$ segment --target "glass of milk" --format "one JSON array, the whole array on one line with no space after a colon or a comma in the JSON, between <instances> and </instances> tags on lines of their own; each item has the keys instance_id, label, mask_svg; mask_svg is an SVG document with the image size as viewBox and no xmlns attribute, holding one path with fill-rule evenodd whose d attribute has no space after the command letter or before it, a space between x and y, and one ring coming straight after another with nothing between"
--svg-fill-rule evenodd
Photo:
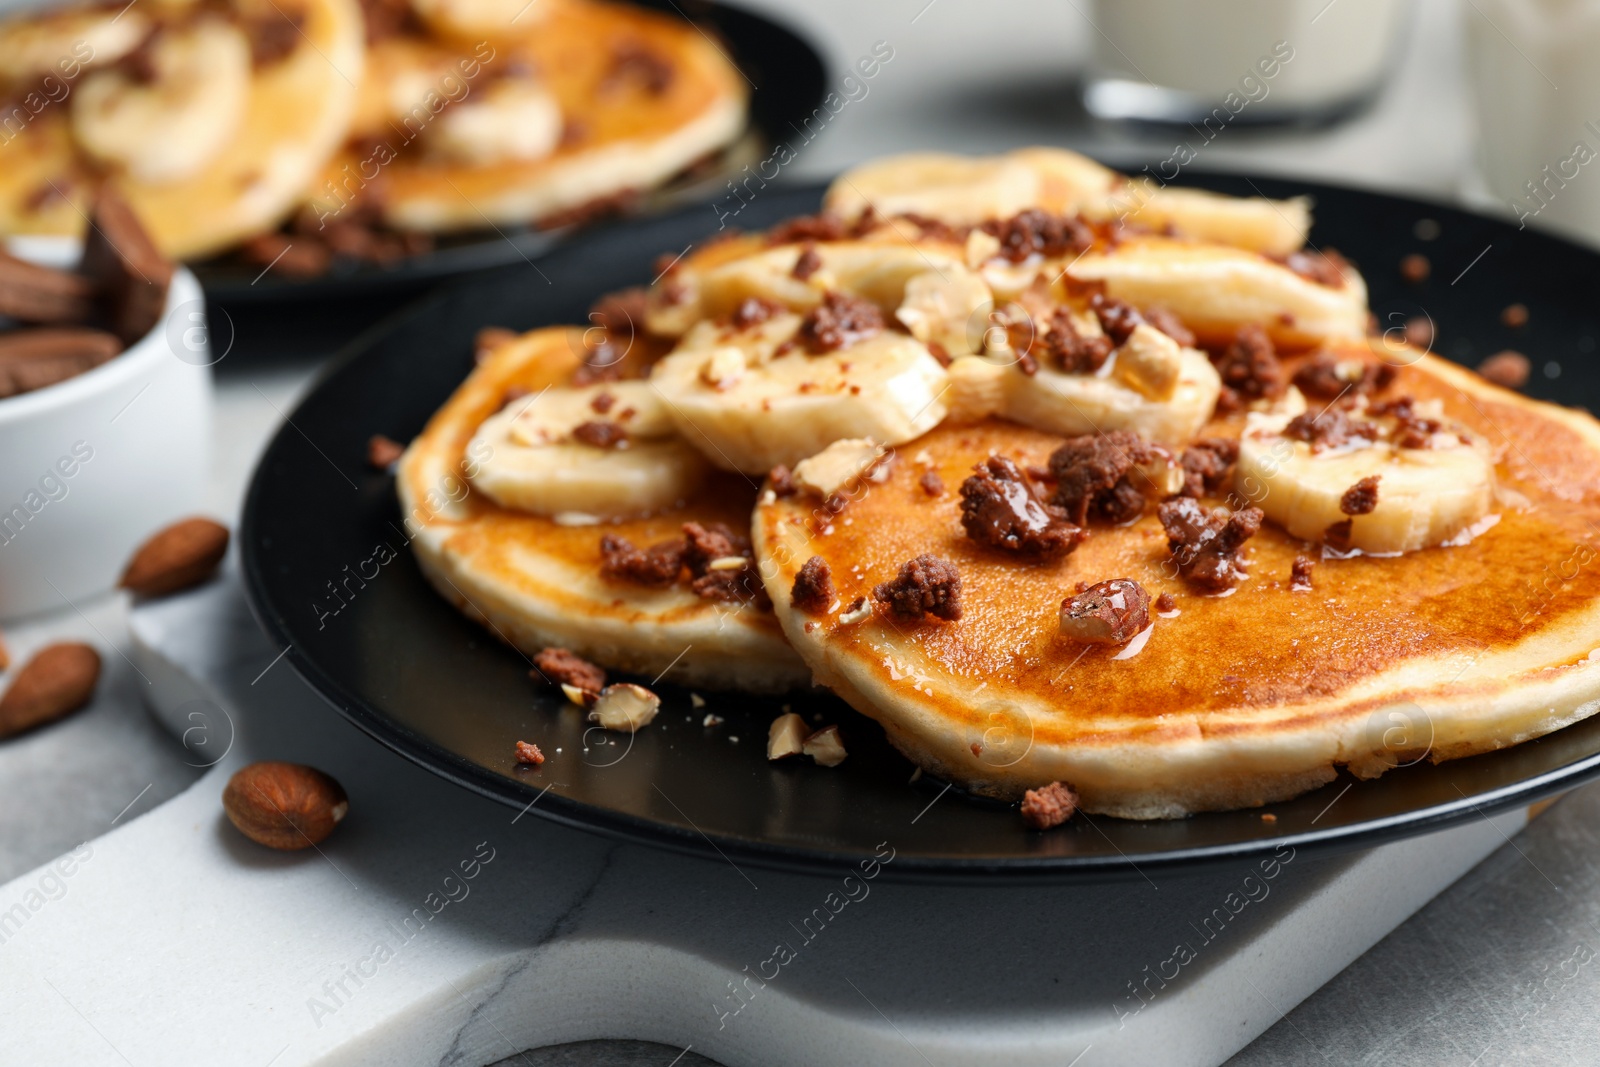
<instances>
[{"instance_id":1,"label":"glass of milk","mask_svg":"<svg viewBox=\"0 0 1600 1067\"><path fill-rule=\"evenodd\" d=\"M1085 107L1097 118L1179 123L1251 124L1326 121L1358 108L1377 92L1394 61L1411 0L1094 0L1090 12L1095 40L1094 61L1084 92Z\"/></svg>"},{"instance_id":2,"label":"glass of milk","mask_svg":"<svg viewBox=\"0 0 1600 1067\"><path fill-rule=\"evenodd\" d=\"M1490 191L1522 224L1554 228L1600 243L1600 60L1600 0L1478 0L1464 9L1473 93L1478 117L1481 170Z\"/></svg>"}]
</instances>

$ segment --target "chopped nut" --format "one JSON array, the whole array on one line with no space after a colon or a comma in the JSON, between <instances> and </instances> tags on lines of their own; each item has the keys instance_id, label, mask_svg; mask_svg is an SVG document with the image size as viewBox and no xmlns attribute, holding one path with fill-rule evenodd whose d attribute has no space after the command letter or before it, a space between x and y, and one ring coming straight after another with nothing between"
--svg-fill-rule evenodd
<instances>
[{"instance_id":1,"label":"chopped nut","mask_svg":"<svg viewBox=\"0 0 1600 1067\"><path fill-rule=\"evenodd\" d=\"M1150 596L1139 583L1125 578L1100 582L1063 601L1059 617L1060 630L1063 635L1083 643L1117 645L1124 644L1150 625L1149 614Z\"/></svg>"},{"instance_id":2,"label":"chopped nut","mask_svg":"<svg viewBox=\"0 0 1600 1067\"><path fill-rule=\"evenodd\" d=\"M1179 382L1182 360L1180 346L1171 338L1151 325L1140 323L1115 352L1116 360L1113 376L1151 400L1168 401L1174 396Z\"/></svg>"},{"instance_id":3,"label":"chopped nut","mask_svg":"<svg viewBox=\"0 0 1600 1067\"><path fill-rule=\"evenodd\" d=\"M404 455L405 447L399 443L381 434L375 434L370 437L368 443L368 464L376 470L388 470Z\"/></svg>"},{"instance_id":4,"label":"chopped nut","mask_svg":"<svg viewBox=\"0 0 1600 1067\"><path fill-rule=\"evenodd\" d=\"M1431 264L1426 256L1414 253L1403 257L1400 262L1400 273L1403 279L1409 283L1419 284L1427 280L1431 272Z\"/></svg>"},{"instance_id":5,"label":"chopped nut","mask_svg":"<svg viewBox=\"0 0 1600 1067\"><path fill-rule=\"evenodd\" d=\"M848 606L846 610L840 614L838 622L842 625L853 625L871 616L872 608L865 596L860 596Z\"/></svg>"},{"instance_id":6,"label":"chopped nut","mask_svg":"<svg viewBox=\"0 0 1600 1067\"><path fill-rule=\"evenodd\" d=\"M590 690L568 683L558 683L563 693L570 702L580 707L587 707L593 704L598 696L598 692Z\"/></svg>"},{"instance_id":7,"label":"chopped nut","mask_svg":"<svg viewBox=\"0 0 1600 1067\"><path fill-rule=\"evenodd\" d=\"M771 761L802 753L808 730L802 717L794 713L785 713L774 719L770 725L767 748L767 758Z\"/></svg>"},{"instance_id":8,"label":"chopped nut","mask_svg":"<svg viewBox=\"0 0 1600 1067\"><path fill-rule=\"evenodd\" d=\"M1529 311L1525 304L1514 303L1504 308L1501 314L1501 323L1507 327L1515 329L1526 325L1529 319Z\"/></svg>"},{"instance_id":9,"label":"chopped nut","mask_svg":"<svg viewBox=\"0 0 1600 1067\"><path fill-rule=\"evenodd\" d=\"M1026 791L1020 809L1023 820L1034 830L1047 830L1066 822L1076 810L1079 800L1077 794L1067 785L1058 781L1042 787Z\"/></svg>"},{"instance_id":10,"label":"chopped nut","mask_svg":"<svg viewBox=\"0 0 1600 1067\"><path fill-rule=\"evenodd\" d=\"M1268 823L1275 823L1278 818L1276 814L1268 812L1270 813L1262 813L1260 817L1261 821Z\"/></svg>"},{"instance_id":11,"label":"chopped nut","mask_svg":"<svg viewBox=\"0 0 1600 1067\"><path fill-rule=\"evenodd\" d=\"M705 728L712 728L721 724L726 720L722 716L709 712L702 718L702 726Z\"/></svg>"},{"instance_id":12,"label":"chopped nut","mask_svg":"<svg viewBox=\"0 0 1600 1067\"><path fill-rule=\"evenodd\" d=\"M836 440L822 451L798 463L793 470L793 483L801 489L812 492L826 500L862 479L878 473L878 465L888 453L870 438Z\"/></svg>"},{"instance_id":13,"label":"chopped nut","mask_svg":"<svg viewBox=\"0 0 1600 1067\"><path fill-rule=\"evenodd\" d=\"M737 383L747 369L745 354L740 349L729 346L715 348L701 367L700 377L702 381L720 391L728 389Z\"/></svg>"},{"instance_id":14,"label":"chopped nut","mask_svg":"<svg viewBox=\"0 0 1600 1067\"><path fill-rule=\"evenodd\" d=\"M743 570L750 562L745 556L723 556L711 560L706 566L707 571L722 571Z\"/></svg>"},{"instance_id":15,"label":"chopped nut","mask_svg":"<svg viewBox=\"0 0 1600 1067\"><path fill-rule=\"evenodd\" d=\"M660 698L648 689L631 683L612 684L602 690L589 713L589 719L610 730L633 733L653 720L660 708Z\"/></svg>"},{"instance_id":16,"label":"chopped nut","mask_svg":"<svg viewBox=\"0 0 1600 1067\"><path fill-rule=\"evenodd\" d=\"M903 564L896 578L876 586L873 592L874 599L887 605L896 616L911 621L917 621L930 614L947 622L961 619L961 577L955 565L946 560L925 553Z\"/></svg>"},{"instance_id":17,"label":"chopped nut","mask_svg":"<svg viewBox=\"0 0 1600 1067\"><path fill-rule=\"evenodd\" d=\"M827 767L837 766L846 759L847 754L836 726L828 726L810 735L803 743L802 751L820 765Z\"/></svg>"},{"instance_id":18,"label":"chopped nut","mask_svg":"<svg viewBox=\"0 0 1600 1067\"><path fill-rule=\"evenodd\" d=\"M1531 373L1531 363L1526 356L1513 350L1504 350L1485 359L1478 367L1478 373L1487 380L1508 389L1521 389L1526 383Z\"/></svg>"},{"instance_id":19,"label":"chopped nut","mask_svg":"<svg viewBox=\"0 0 1600 1067\"><path fill-rule=\"evenodd\" d=\"M546 758L537 745L520 740L515 743L515 751L516 763L525 765L538 766L543 764Z\"/></svg>"}]
</instances>

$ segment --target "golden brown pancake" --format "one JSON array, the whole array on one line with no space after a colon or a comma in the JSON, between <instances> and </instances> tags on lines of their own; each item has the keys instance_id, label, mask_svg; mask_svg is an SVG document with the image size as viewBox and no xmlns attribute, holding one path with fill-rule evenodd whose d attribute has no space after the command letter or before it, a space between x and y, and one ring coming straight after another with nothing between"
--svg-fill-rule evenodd
<instances>
[{"instance_id":1,"label":"golden brown pancake","mask_svg":"<svg viewBox=\"0 0 1600 1067\"><path fill-rule=\"evenodd\" d=\"M975 543L962 533L958 486L991 451L1041 466L1060 439L998 421L939 429L899 449L892 472L819 532L814 499L794 495L758 505L752 531L764 578L790 641L822 682L883 725L890 739L922 768L981 793L1007 798L1056 780L1072 784L1087 811L1136 818L1167 818L1283 800L1330 781L1342 765L1364 778L1421 758L1448 760L1516 744L1585 718L1600 706L1600 569L1592 565L1600 545L1600 426L1586 414L1523 398L1430 355L1402 370L1390 394L1442 400L1446 415L1491 442L1500 487L1499 522L1462 546L1431 548L1391 558L1321 559L1308 593L1289 590L1292 561L1317 550L1267 525L1248 543L1249 577L1228 596L1203 595L1175 574L1161 526L1152 511L1124 528L1093 527L1091 539L1059 562L1029 563ZM896 620L881 607L858 625L840 624L838 612L809 616L789 603L796 572L814 553L828 561L843 606L895 576L902 563L925 552L949 560L961 570L964 612L958 622ZM1081 645L1058 633L1057 612L1076 584L1135 579L1155 598L1171 592L1180 615L1156 618L1143 648ZM933 499L917 483L931 465L949 490ZM1239 434L1238 418L1215 423L1211 432Z\"/></svg>"},{"instance_id":2,"label":"golden brown pancake","mask_svg":"<svg viewBox=\"0 0 1600 1067\"><path fill-rule=\"evenodd\" d=\"M618 534L641 546L678 537L684 522L721 522L736 530L745 528L757 489L740 475L715 474L695 498L674 509L645 518L599 525L565 526L550 519L503 509L469 486L467 446L481 423L504 405L509 389L537 390L566 381L577 366L582 330L551 326L499 348L476 369L431 420L402 458L396 480L402 508L423 573L447 600L528 656L547 646L564 647L605 666L686 684L764 691L784 690L804 683L810 674L786 643L773 613L755 606L702 599L682 586L658 589L603 580L599 544L602 533Z\"/></svg>"}]
</instances>

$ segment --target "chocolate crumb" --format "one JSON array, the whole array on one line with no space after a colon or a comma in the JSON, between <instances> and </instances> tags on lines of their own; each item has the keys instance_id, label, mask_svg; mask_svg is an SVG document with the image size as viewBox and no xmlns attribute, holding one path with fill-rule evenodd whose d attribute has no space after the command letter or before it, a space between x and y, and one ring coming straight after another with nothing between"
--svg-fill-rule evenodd
<instances>
[{"instance_id":1,"label":"chocolate crumb","mask_svg":"<svg viewBox=\"0 0 1600 1067\"><path fill-rule=\"evenodd\" d=\"M1065 823L1075 813L1080 797L1068 786L1058 781L1036 789L1026 790L1020 809L1023 820L1033 829L1043 831Z\"/></svg>"},{"instance_id":2,"label":"chocolate crumb","mask_svg":"<svg viewBox=\"0 0 1600 1067\"><path fill-rule=\"evenodd\" d=\"M1230 439L1218 438L1205 438L1194 442L1184 451L1181 462L1185 480L1180 495L1196 498L1218 495L1232 480L1239 453L1239 442Z\"/></svg>"},{"instance_id":3,"label":"chocolate crumb","mask_svg":"<svg viewBox=\"0 0 1600 1067\"><path fill-rule=\"evenodd\" d=\"M1238 584L1246 574L1241 554L1244 543L1259 530L1264 514L1259 508L1249 507L1232 513L1222 507L1208 512L1191 498L1179 497L1159 505L1158 514L1168 538L1169 549L1180 573L1200 588L1212 592L1221 592Z\"/></svg>"},{"instance_id":4,"label":"chocolate crumb","mask_svg":"<svg viewBox=\"0 0 1600 1067\"><path fill-rule=\"evenodd\" d=\"M1343 514L1353 516L1370 514L1377 507L1381 475L1373 475L1361 479L1343 493L1340 502L1340 509Z\"/></svg>"},{"instance_id":5,"label":"chocolate crumb","mask_svg":"<svg viewBox=\"0 0 1600 1067\"><path fill-rule=\"evenodd\" d=\"M1413 284L1419 284L1427 280L1431 272L1431 264L1428 258L1424 255L1413 253L1405 256L1401 259L1399 268L1401 276L1406 282Z\"/></svg>"},{"instance_id":6,"label":"chocolate crumb","mask_svg":"<svg viewBox=\"0 0 1600 1067\"><path fill-rule=\"evenodd\" d=\"M894 580L877 585L873 592L874 599L887 605L896 616L909 621L917 621L929 614L948 621L961 619L961 579L957 568L946 560L925 553L903 564Z\"/></svg>"},{"instance_id":7,"label":"chocolate crumb","mask_svg":"<svg viewBox=\"0 0 1600 1067\"><path fill-rule=\"evenodd\" d=\"M796 336L813 354L840 350L858 341L874 336L884 329L884 320L880 309L869 301L835 291L828 291L824 296L822 303L808 311L802 320Z\"/></svg>"},{"instance_id":8,"label":"chocolate crumb","mask_svg":"<svg viewBox=\"0 0 1600 1067\"><path fill-rule=\"evenodd\" d=\"M1142 313L1144 320L1183 347L1194 347L1196 340L1194 333L1187 328L1176 314L1165 307L1156 306L1145 309Z\"/></svg>"},{"instance_id":9,"label":"chocolate crumb","mask_svg":"<svg viewBox=\"0 0 1600 1067\"><path fill-rule=\"evenodd\" d=\"M961 520L967 535L977 543L1035 558L1055 558L1071 553L1086 537L1085 531L1065 519L1065 512L1059 508L1051 509L1041 502L1026 477L1013 461L996 454L988 458L961 486L962 507Z\"/></svg>"},{"instance_id":10,"label":"chocolate crumb","mask_svg":"<svg viewBox=\"0 0 1600 1067\"><path fill-rule=\"evenodd\" d=\"M602 536L600 543L602 578L613 581L624 581L649 586L667 586L677 581L687 552L687 543L681 539L662 542L643 550L637 549L627 538L609 533Z\"/></svg>"},{"instance_id":11,"label":"chocolate crumb","mask_svg":"<svg viewBox=\"0 0 1600 1067\"><path fill-rule=\"evenodd\" d=\"M520 740L515 743L515 754L516 762L522 765L539 766L543 764L546 758L537 745Z\"/></svg>"},{"instance_id":12,"label":"chocolate crumb","mask_svg":"<svg viewBox=\"0 0 1600 1067\"><path fill-rule=\"evenodd\" d=\"M1320 354L1297 369L1293 377L1293 383L1306 396L1320 400L1331 401L1347 395L1368 395L1384 391L1392 384L1398 372L1393 366L1372 362L1363 362L1356 377L1346 377L1347 372L1337 359L1325 353Z\"/></svg>"},{"instance_id":13,"label":"chocolate crumb","mask_svg":"<svg viewBox=\"0 0 1600 1067\"><path fill-rule=\"evenodd\" d=\"M783 310L782 306L773 301L758 297L750 297L740 302L729 317L728 322L731 327L741 331L767 321Z\"/></svg>"},{"instance_id":14,"label":"chocolate crumb","mask_svg":"<svg viewBox=\"0 0 1600 1067\"><path fill-rule=\"evenodd\" d=\"M791 592L791 602L793 607L811 614L818 614L827 610L833 603L836 597L835 588L831 579L831 567L821 556L815 555L809 558L796 575Z\"/></svg>"},{"instance_id":15,"label":"chocolate crumb","mask_svg":"<svg viewBox=\"0 0 1600 1067\"><path fill-rule=\"evenodd\" d=\"M1345 552L1349 550L1353 524L1352 519L1345 519L1329 525L1324 532L1324 543L1339 552Z\"/></svg>"},{"instance_id":16,"label":"chocolate crumb","mask_svg":"<svg viewBox=\"0 0 1600 1067\"><path fill-rule=\"evenodd\" d=\"M371 467L380 470L388 470L401 458L405 449L403 445L381 434L375 434L370 437L368 443L368 462Z\"/></svg>"},{"instance_id":17,"label":"chocolate crumb","mask_svg":"<svg viewBox=\"0 0 1600 1067\"><path fill-rule=\"evenodd\" d=\"M536 671L536 677L541 677L553 685L568 685L586 692L597 694L606 686L607 676L604 670L567 649L553 647L543 649L536 654L533 661Z\"/></svg>"},{"instance_id":18,"label":"chocolate crumb","mask_svg":"<svg viewBox=\"0 0 1600 1067\"><path fill-rule=\"evenodd\" d=\"M571 436L581 443L598 448L616 448L622 446L627 440L626 431L616 423L602 420L589 420L574 427Z\"/></svg>"},{"instance_id":19,"label":"chocolate crumb","mask_svg":"<svg viewBox=\"0 0 1600 1067\"><path fill-rule=\"evenodd\" d=\"M1143 484L1135 484L1134 478L1144 479L1135 469L1154 461L1159 453L1135 431L1119 430L1104 434L1092 434L1068 439L1049 457L1049 466L1058 484L1052 502L1065 509L1067 519L1084 526L1091 517L1114 524L1131 521L1143 513L1146 501Z\"/></svg>"},{"instance_id":20,"label":"chocolate crumb","mask_svg":"<svg viewBox=\"0 0 1600 1067\"><path fill-rule=\"evenodd\" d=\"M602 415L608 413L616 402L616 397L609 392L601 391L590 402L591 409Z\"/></svg>"},{"instance_id":21,"label":"chocolate crumb","mask_svg":"<svg viewBox=\"0 0 1600 1067\"><path fill-rule=\"evenodd\" d=\"M785 465L780 464L772 468L768 476L771 489L777 497L786 497L794 495L798 492L798 487L793 478L792 471Z\"/></svg>"},{"instance_id":22,"label":"chocolate crumb","mask_svg":"<svg viewBox=\"0 0 1600 1067\"><path fill-rule=\"evenodd\" d=\"M1428 316L1418 316L1410 319L1406 322L1404 331L1406 343L1419 349L1430 350L1436 336L1434 324Z\"/></svg>"},{"instance_id":23,"label":"chocolate crumb","mask_svg":"<svg viewBox=\"0 0 1600 1067\"><path fill-rule=\"evenodd\" d=\"M1045 256L1057 256L1081 252L1092 246L1094 238L1092 229L1077 218L1053 215L1038 209L1027 209L1010 218L985 223L983 229L997 238L1000 244L1000 255L1014 263L1021 263L1036 253Z\"/></svg>"},{"instance_id":24,"label":"chocolate crumb","mask_svg":"<svg viewBox=\"0 0 1600 1067\"><path fill-rule=\"evenodd\" d=\"M1155 605L1158 612L1172 612L1176 607L1176 600L1170 592L1164 592L1158 596Z\"/></svg>"},{"instance_id":25,"label":"chocolate crumb","mask_svg":"<svg viewBox=\"0 0 1600 1067\"><path fill-rule=\"evenodd\" d=\"M1217 409L1224 411L1234 410L1255 399L1275 399L1285 392L1284 372L1271 339L1259 325L1249 324L1239 329L1230 345L1215 361L1223 386Z\"/></svg>"},{"instance_id":26,"label":"chocolate crumb","mask_svg":"<svg viewBox=\"0 0 1600 1067\"><path fill-rule=\"evenodd\" d=\"M1283 436L1290 439L1303 441L1312 445L1313 452L1321 452L1328 449L1341 447L1355 440L1374 441L1378 430L1369 423L1358 423L1351 420L1343 409L1331 407L1317 413L1303 413L1294 417L1284 428Z\"/></svg>"},{"instance_id":27,"label":"chocolate crumb","mask_svg":"<svg viewBox=\"0 0 1600 1067\"><path fill-rule=\"evenodd\" d=\"M1268 256L1303 278L1328 288L1342 288L1346 282L1343 268L1348 263L1340 254L1332 249L1320 251L1299 250L1282 257Z\"/></svg>"},{"instance_id":28,"label":"chocolate crumb","mask_svg":"<svg viewBox=\"0 0 1600 1067\"><path fill-rule=\"evenodd\" d=\"M1296 555L1292 565L1290 579L1290 590L1295 591L1309 591L1313 588L1312 573L1315 563L1312 559L1302 555Z\"/></svg>"},{"instance_id":29,"label":"chocolate crumb","mask_svg":"<svg viewBox=\"0 0 1600 1067\"><path fill-rule=\"evenodd\" d=\"M1529 311L1525 304L1519 303L1513 303L1502 310L1500 318L1503 325L1509 328L1515 329L1526 325L1529 319Z\"/></svg>"},{"instance_id":30,"label":"chocolate crumb","mask_svg":"<svg viewBox=\"0 0 1600 1067\"><path fill-rule=\"evenodd\" d=\"M1526 384L1531 372L1531 361L1521 353L1508 349L1487 357L1477 368L1480 375L1489 381L1508 389L1520 389Z\"/></svg>"},{"instance_id":31,"label":"chocolate crumb","mask_svg":"<svg viewBox=\"0 0 1600 1067\"><path fill-rule=\"evenodd\" d=\"M945 493L945 486L937 471L930 470L922 473L918 483L923 492L931 497L937 497Z\"/></svg>"},{"instance_id":32,"label":"chocolate crumb","mask_svg":"<svg viewBox=\"0 0 1600 1067\"><path fill-rule=\"evenodd\" d=\"M1117 299L1105 297L1102 293L1096 292L1091 298L1090 303L1103 329L1115 345L1119 346L1125 343L1137 327L1146 320L1131 304Z\"/></svg>"},{"instance_id":33,"label":"chocolate crumb","mask_svg":"<svg viewBox=\"0 0 1600 1067\"><path fill-rule=\"evenodd\" d=\"M797 280L805 281L812 277L822 266L822 260L814 241L808 241L801 250L791 271L791 276Z\"/></svg>"}]
</instances>

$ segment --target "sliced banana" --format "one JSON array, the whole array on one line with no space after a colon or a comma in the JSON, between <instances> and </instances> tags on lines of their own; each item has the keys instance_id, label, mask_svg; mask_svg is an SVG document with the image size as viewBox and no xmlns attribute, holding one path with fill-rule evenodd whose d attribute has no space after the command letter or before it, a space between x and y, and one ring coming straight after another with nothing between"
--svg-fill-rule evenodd
<instances>
[{"instance_id":1,"label":"sliced banana","mask_svg":"<svg viewBox=\"0 0 1600 1067\"><path fill-rule=\"evenodd\" d=\"M658 390L684 439L699 448L717 467L760 474L779 464L794 464L842 439L867 438L888 446L911 440L937 425L946 415L947 372L919 340L887 330L835 351L813 356L798 348L779 348L792 339L801 319L794 313L783 313L739 333L707 321L687 333L674 352L657 363L648 382Z\"/></svg>"},{"instance_id":2,"label":"sliced banana","mask_svg":"<svg viewBox=\"0 0 1600 1067\"><path fill-rule=\"evenodd\" d=\"M1277 202L1266 198L1231 197L1203 190L1161 186L1147 179L1135 179L1097 206L1084 209L1091 217L1116 218L1159 232L1169 227L1184 237L1226 245L1265 254L1286 255L1304 247L1311 224L1310 202L1305 196Z\"/></svg>"},{"instance_id":3,"label":"sliced banana","mask_svg":"<svg viewBox=\"0 0 1600 1067\"><path fill-rule=\"evenodd\" d=\"M1465 443L1453 430L1434 433L1425 448L1401 448L1394 440L1392 420L1357 417L1350 421L1376 435L1376 440L1359 437L1319 451L1310 443L1283 435L1291 417L1284 414L1251 413L1243 433L1235 484L1270 520L1293 535L1312 542L1329 541L1337 549L1353 548L1372 554L1399 553L1441 544L1472 533L1475 524L1486 517L1494 500L1494 468L1486 445L1477 438ZM1364 479L1377 476L1376 506L1368 513L1349 514L1341 506L1348 492ZM1329 528L1348 521L1348 530L1330 538ZM1418 404L1418 413L1427 413L1426 405Z\"/></svg>"},{"instance_id":4,"label":"sliced banana","mask_svg":"<svg viewBox=\"0 0 1600 1067\"><path fill-rule=\"evenodd\" d=\"M754 297L769 300L793 310L803 311L819 304L828 290L868 299L889 315L904 302L907 284L916 276L931 273L945 282L967 273L957 249L944 250L890 238L884 240L832 242L812 247L819 266L804 277L795 277L795 265L806 249L800 245L780 245L709 268L698 279L696 316L706 318L726 317L745 300Z\"/></svg>"},{"instance_id":5,"label":"sliced banana","mask_svg":"<svg viewBox=\"0 0 1600 1067\"><path fill-rule=\"evenodd\" d=\"M1140 237L1083 256L1068 268L1069 276L1079 281L1103 283L1107 295L1140 307L1165 306L1202 338L1225 340L1246 324L1260 323L1277 343L1298 346L1340 339L1359 339L1364 335L1367 319L1365 283L1353 268L1345 270L1343 286L1332 287L1313 282L1263 255L1220 245L1160 237Z\"/></svg>"},{"instance_id":6,"label":"sliced banana","mask_svg":"<svg viewBox=\"0 0 1600 1067\"><path fill-rule=\"evenodd\" d=\"M1043 186L1038 172L1023 160L1004 157L974 157L928 152L885 157L863 164L839 176L826 192L824 209L852 221L870 209L880 216L922 215L953 225L968 225L1013 215L1040 202Z\"/></svg>"},{"instance_id":7,"label":"sliced banana","mask_svg":"<svg viewBox=\"0 0 1600 1067\"><path fill-rule=\"evenodd\" d=\"M411 0L411 7L428 27L444 37L461 40L502 39L525 35L546 20L560 0Z\"/></svg>"},{"instance_id":8,"label":"sliced banana","mask_svg":"<svg viewBox=\"0 0 1600 1067\"><path fill-rule=\"evenodd\" d=\"M576 521L626 518L649 514L682 503L701 483L709 469L703 457L680 438L663 402L648 382L630 380L583 387L553 387L533 396L515 400L480 426L465 454L477 461L469 471L473 485L503 507ZM626 436L612 446L584 443L584 424L615 426Z\"/></svg>"},{"instance_id":9,"label":"sliced banana","mask_svg":"<svg viewBox=\"0 0 1600 1067\"><path fill-rule=\"evenodd\" d=\"M552 94L535 80L524 78L507 78L494 83L482 93L447 107L426 133L427 146L433 154L471 166L483 166L513 160L532 160L546 157L556 148L562 135L563 121L561 107Z\"/></svg>"},{"instance_id":10,"label":"sliced banana","mask_svg":"<svg viewBox=\"0 0 1600 1067\"><path fill-rule=\"evenodd\" d=\"M139 10L127 9L68 10L18 19L0 25L0 82L27 83L47 75L70 78L80 69L113 63L132 52L149 34L152 24Z\"/></svg>"},{"instance_id":11,"label":"sliced banana","mask_svg":"<svg viewBox=\"0 0 1600 1067\"><path fill-rule=\"evenodd\" d=\"M1127 182L1122 175L1081 154L1060 148L1034 146L1015 150L1007 154L1007 158L1021 162L1033 169L1041 180L1040 199L1033 206L1057 214L1097 213Z\"/></svg>"},{"instance_id":12,"label":"sliced banana","mask_svg":"<svg viewBox=\"0 0 1600 1067\"><path fill-rule=\"evenodd\" d=\"M1035 428L1070 436L1124 429L1135 431L1158 443L1178 448L1195 437L1211 416L1220 388L1220 378L1205 353L1192 349L1179 349L1170 398L1159 401L1127 383L1118 370L1120 359L1117 351L1096 374L1067 374L1044 365L1030 377L1015 366L1005 368L1005 399L1001 413L1007 418Z\"/></svg>"},{"instance_id":13,"label":"sliced banana","mask_svg":"<svg viewBox=\"0 0 1600 1067\"><path fill-rule=\"evenodd\" d=\"M241 31L228 23L207 19L185 29L159 35L153 47L154 81L146 86L118 70L100 70L87 76L70 99L72 129L79 146L99 163L119 168L134 179L155 183L174 182L194 176L227 149L236 134L246 106L251 76L250 43Z\"/></svg>"}]
</instances>

